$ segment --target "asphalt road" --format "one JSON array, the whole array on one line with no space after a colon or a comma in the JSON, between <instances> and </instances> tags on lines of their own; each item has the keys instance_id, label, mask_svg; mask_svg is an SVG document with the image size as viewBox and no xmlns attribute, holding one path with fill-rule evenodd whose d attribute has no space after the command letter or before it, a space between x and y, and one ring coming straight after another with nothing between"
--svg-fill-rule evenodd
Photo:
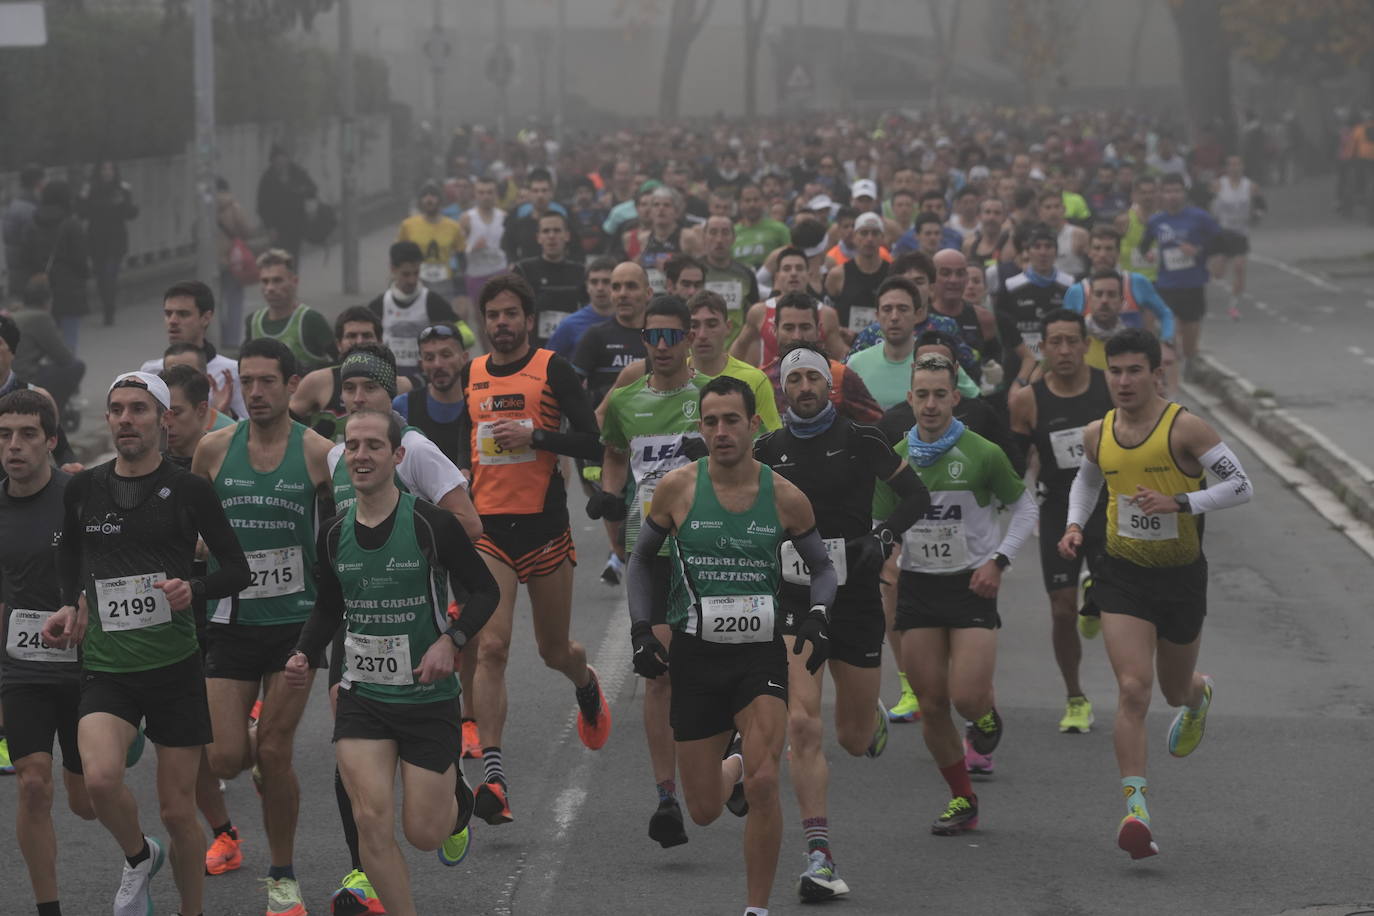
<instances>
[{"instance_id":1,"label":"asphalt road","mask_svg":"<svg viewBox=\"0 0 1374 916\"><path fill-rule=\"evenodd\" d=\"M1245 449L1238 449L1256 483L1256 502L1218 517L1207 529L1213 584L1201 666L1216 678L1217 692L1205 744L1187 761L1168 758L1162 742L1170 717L1158 701L1152 716L1151 807L1162 855L1134 864L1113 843L1122 807L1109 739L1114 687L1099 641L1085 649L1085 680L1099 723L1086 737L1057 733L1062 700L1049 646L1048 617L1032 548L1005 581L997 686L1007 730L994 776L980 785L982 828L961 838L934 838L926 827L942 806L946 791L913 726L896 726L886 754L876 761L845 758L832 741L831 820L835 855L853 893L835 910L879 914L959 911L1021 914L1264 914L1367 897L1367 833L1359 813L1370 798L1366 752L1374 732L1374 669L1367 663L1374 630L1368 610L1374 579L1370 559L1295 497ZM598 529L579 517L574 633L591 651L613 703L616 732L600 753L583 749L575 736L573 693L536 655L523 600L510 665L510 721L505 749L516 821L503 827L475 826L472 855L459 868L443 869L432 855L408 854L421 912L429 914L726 913L742 911L741 823L728 816L708 828L689 827L690 844L663 851L644 834L655 800L639 718L640 695L629 672L623 593L596 581L605 549ZM303 799L295 866L312 913L326 913L329 894L348 866L334 807L327 704L322 687L316 689L296 746ZM120 855L104 832L67 814L59 802L60 872L67 913L105 913L118 882ZM267 859L256 795L242 777L228 787L228 803L247 843L244 869L208 880L208 915L262 913ZM785 844L773 912L800 912L791 888L804 846L795 803L787 796ZM130 771L129 780L156 836L152 758ZM28 911L25 873L17 853L2 868L11 888L3 913ZM172 913L177 903L169 873L156 879L157 912ZM0 821L13 822L13 782L0 783Z\"/></svg>"}]
</instances>

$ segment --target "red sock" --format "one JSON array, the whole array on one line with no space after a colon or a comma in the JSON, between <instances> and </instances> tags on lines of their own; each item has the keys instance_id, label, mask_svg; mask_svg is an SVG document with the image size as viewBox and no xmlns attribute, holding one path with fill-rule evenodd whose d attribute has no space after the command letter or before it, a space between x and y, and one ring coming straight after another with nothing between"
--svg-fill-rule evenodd
<instances>
[{"instance_id":1,"label":"red sock","mask_svg":"<svg viewBox=\"0 0 1374 916\"><path fill-rule=\"evenodd\" d=\"M974 795L970 779L965 762L962 758L955 763L939 769L947 783L953 797L966 797L972 799Z\"/></svg>"}]
</instances>

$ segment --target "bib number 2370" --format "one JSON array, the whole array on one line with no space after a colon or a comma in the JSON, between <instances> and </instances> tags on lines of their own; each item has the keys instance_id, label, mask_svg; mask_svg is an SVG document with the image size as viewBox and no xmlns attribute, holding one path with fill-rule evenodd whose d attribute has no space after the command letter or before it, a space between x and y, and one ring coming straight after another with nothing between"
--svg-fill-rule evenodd
<instances>
[{"instance_id":1,"label":"bib number 2370","mask_svg":"<svg viewBox=\"0 0 1374 916\"><path fill-rule=\"evenodd\" d=\"M701 599L702 638L711 642L735 644L758 642L770 642L774 637L774 624L775 612L773 596L768 595L732 595L705 597Z\"/></svg>"},{"instance_id":2,"label":"bib number 2370","mask_svg":"<svg viewBox=\"0 0 1374 916\"><path fill-rule=\"evenodd\" d=\"M349 677L352 681L389 686L409 686L413 684L413 667L411 663L408 635L376 636L347 632L345 642Z\"/></svg>"}]
</instances>

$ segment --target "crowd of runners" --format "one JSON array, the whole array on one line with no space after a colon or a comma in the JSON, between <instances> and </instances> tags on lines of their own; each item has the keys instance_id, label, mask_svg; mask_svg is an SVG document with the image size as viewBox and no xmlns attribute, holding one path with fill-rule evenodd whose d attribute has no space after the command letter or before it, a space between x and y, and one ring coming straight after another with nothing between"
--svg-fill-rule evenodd
<instances>
[{"instance_id":1,"label":"crowd of runners","mask_svg":"<svg viewBox=\"0 0 1374 916\"><path fill-rule=\"evenodd\" d=\"M177 282L161 298L167 340L100 385L114 458L85 469L67 451L53 397L13 368L25 350L20 322L0 315L0 557L4 610L2 765L17 776L18 838L39 916L61 914L52 808L56 754L71 811L104 827L123 855L114 916L151 914L153 878L169 862L183 916L202 916L218 876L245 866L222 781L248 773L262 798L267 916L305 916L293 855L302 791L292 763L315 672L327 669L340 826L332 914L417 913L394 822L409 843L456 867L469 851L472 817L497 827L522 816L518 786L529 761L502 756L517 596L527 592L539 658L567 679L566 707L586 748L613 754L611 703L575 634L573 516L604 523L600 578L608 598L624 587L650 767L639 831L668 849L727 810L744 819L745 914L767 916L783 841L783 772L799 804L805 864L788 891L809 902L850 894L831 843L823 679L833 680L833 736L847 755L879 757L898 723L917 722L949 795L929 800L931 835L959 836L998 810L970 778L992 776L1004 728L996 693L1000 582L1038 553L1065 697L1059 732L1086 734L1096 721L1079 677L1082 639L1103 639L1118 685L1113 729L1124 816L1099 832L1134 859L1158 854L1148 803L1145 722L1155 682L1175 714L1167 750L1185 757L1201 744L1215 685L1197 666L1208 592L1202 516L1252 498L1241 462L1206 422L1171 399L1197 352L1210 295L1243 320L1247 233L1266 205L1242 158L1212 144L1184 151L1167 129L1133 115L984 110L956 116L817 117L628 129L557 145L531 131L504 147L482 131L456 134L442 179L423 186L388 252L391 284L373 300L328 317L303 303L295 254L275 247L257 257L261 307L244 317L243 342L231 356L209 342L217 296L202 282ZM124 779L149 742L156 751L158 812L140 811ZM616 742L638 740L622 717Z\"/></svg>"}]
</instances>

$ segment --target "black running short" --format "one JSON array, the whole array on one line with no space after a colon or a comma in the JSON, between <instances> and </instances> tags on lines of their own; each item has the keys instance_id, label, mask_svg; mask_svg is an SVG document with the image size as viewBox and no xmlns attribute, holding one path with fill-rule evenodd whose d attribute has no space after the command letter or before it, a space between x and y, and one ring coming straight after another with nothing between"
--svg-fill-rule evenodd
<instances>
[{"instance_id":1,"label":"black running short","mask_svg":"<svg viewBox=\"0 0 1374 916\"><path fill-rule=\"evenodd\" d=\"M780 637L765 643L726 644L710 643L685 633L675 632L669 650L671 688L670 723L678 742L698 740L728 732L735 728L735 717L759 696L774 696L787 703L788 670L784 644Z\"/></svg>"},{"instance_id":2,"label":"black running short","mask_svg":"<svg viewBox=\"0 0 1374 916\"><path fill-rule=\"evenodd\" d=\"M240 624L211 623L207 624L205 677L255 682L284 669L298 642L303 623L263 626L251 626ZM327 664L323 651L311 661L311 668L323 668Z\"/></svg>"},{"instance_id":3,"label":"black running short","mask_svg":"<svg viewBox=\"0 0 1374 916\"><path fill-rule=\"evenodd\" d=\"M576 566L576 553L570 529L570 523L567 510L547 513L526 515L490 515L482 517L484 532L474 545L478 551L492 557L515 571L519 582L526 583L529 579L551 575L561 567L565 560Z\"/></svg>"},{"instance_id":4,"label":"black running short","mask_svg":"<svg viewBox=\"0 0 1374 916\"><path fill-rule=\"evenodd\" d=\"M1206 311L1205 287L1186 287L1184 288L1157 288L1160 296L1179 320L1191 322L1198 322L1202 320Z\"/></svg>"},{"instance_id":5,"label":"black running short","mask_svg":"<svg viewBox=\"0 0 1374 916\"><path fill-rule=\"evenodd\" d=\"M1086 559L1090 573L1096 568L1096 556L1105 548L1105 501L1099 502L1084 528L1084 541L1075 559L1065 559L1058 553L1058 545L1067 524L1067 494L1062 494L1061 499L1048 498L1040 505L1039 528L1039 550L1044 586L1047 592L1077 587L1079 574Z\"/></svg>"},{"instance_id":6,"label":"black running short","mask_svg":"<svg viewBox=\"0 0 1374 916\"><path fill-rule=\"evenodd\" d=\"M137 728L142 722L147 740L164 747L194 747L211 743L212 732L206 694L204 670L198 652L165 667L135 672L110 672L87 670L83 673L80 716L102 713L112 714Z\"/></svg>"},{"instance_id":7,"label":"black running short","mask_svg":"<svg viewBox=\"0 0 1374 916\"><path fill-rule=\"evenodd\" d=\"M847 584L839 588L830 612L829 638L831 659L861 668L880 667L882 659L881 652L886 632L886 621L876 580L863 584ZM784 635L793 636L810 607L809 594L805 589L800 595L785 587L781 593L779 605L782 615L780 630Z\"/></svg>"},{"instance_id":8,"label":"black running short","mask_svg":"<svg viewBox=\"0 0 1374 916\"><path fill-rule=\"evenodd\" d=\"M1207 560L1202 556L1189 565L1170 567L1145 567L1104 553L1094 572L1093 600L1103 613L1125 614L1154 623L1158 638L1180 645L1190 644L1199 637L1207 610Z\"/></svg>"},{"instance_id":9,"label":"black running short","mask_svg":"<svg viewBox=\"0 0 1374 916\"><path fill-rule=\"evenodd\" d=\"M396 742L400 759L415 766L441 774L459 764L462 746L460 705L457 698L421 704L392 703L382 702L359 696L349 689L339 689L333 741L347 738Z\"/></svg>"},{"instance_id":10,"label":"black running short","mask_svg":"<svg viewBox=\"0 0 1374 916\"><path fill-rule=\"evenodd\" d=\"M1238 231L1224 229L1213 236L1207 247L1208 255L1235 257L1245 256L1249 253L1250 247L1248 236Z\"/></svg>"},{"instance_id":11,"label":"black running short","mask_svg":"<svg viewBox=\"0 0 1374 916\"><path fill-rule=\"evenodd\" d=\"M947 629L976 628L999 629L1001 624L996 598L985 598L977 595L969 589L973 571L953 574L939 575L902 570L898 579L898 591L894 629L898 631L920 628L943 628Z\"/></svg>"},{"instance_id":12,"label":"black running short","mask_svg":"<svg viewBox=\"0 0 1374 916\"><path fill-rule=\"evenodd\" d=\"M4 723L11 759L15 761L35 753L53 754L54 736L61 748L63 769L78 776L83 773L77 741L77 726L81 696L81 683L74 679L67 683L5 684L0 690L0 703L3 707Z\"/></svg>"}]
</instances>

